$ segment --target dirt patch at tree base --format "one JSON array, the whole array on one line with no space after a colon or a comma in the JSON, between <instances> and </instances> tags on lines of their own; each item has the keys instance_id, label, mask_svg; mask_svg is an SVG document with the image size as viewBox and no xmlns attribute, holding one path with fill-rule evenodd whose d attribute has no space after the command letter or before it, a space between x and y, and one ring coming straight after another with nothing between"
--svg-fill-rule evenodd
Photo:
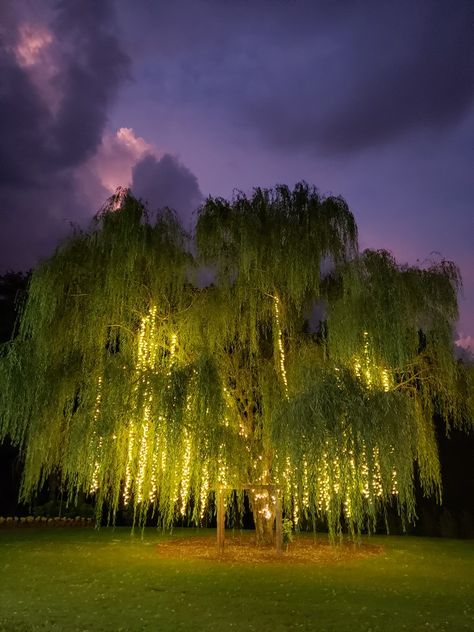
<instances>
[{"instance_id":1,"label":"dirt patch at tree base","mask_svg":"<svg viewBox=\"0 0 474 632\"><path fill-rule=\"evenodd\" d=\"M169 559L194 559L213 560L219 562L246 562L255 564L264 563L340 563L380 555L385 551L382 546L364 542L345 541L332 544L326 540L310 537L296 537L289 545L287 549L284 545L282 553L279 557L274 546L265 546L257 545L254 537L235 535L226 535L223 554L219 555L215 538L197 536L174 538L161 542L157 545L156 550L159 557Z\"/></svg>"}]
</instances>

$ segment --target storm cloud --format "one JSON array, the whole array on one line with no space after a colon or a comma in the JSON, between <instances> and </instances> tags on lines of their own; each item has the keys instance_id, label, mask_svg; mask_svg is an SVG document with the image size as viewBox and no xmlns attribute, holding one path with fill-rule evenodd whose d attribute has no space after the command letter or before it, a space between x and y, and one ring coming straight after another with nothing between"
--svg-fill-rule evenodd
<instances>
[{"instance_id":1,"label":"storm cloud","mask_svg":"<svg viewBox=\"0 0 474 632\"><path fill-rule=\"evenodd\" d=\"M174 206L186 223L205 194L231 196L234 188L248 192L254 187L308 180L326 193L343 194L356 216L363 247L388 248L403 261L425 260L433 250L459 263L464 279L465 299L461 299L460 339L471 339L474 319L474 278L472 258L473 213L472 140L474 121L472 0L363 0L239 0L109 1L4 0L0 5L0 269L31 266L39 255L48 255L60 236L68 232L71 221L83 226L119 185L129 187L153 209Z\"/></svg>"},{"instance_id":2,"label":"storm cloud","mask_svg":"<svg viewBox=\"0 0 474 632\"><path fill-rule=\"evenodd\" d=\"M318 50L317 37L313 46L309 41L297 43L296 50L290 51L285 72L278 77L261 78L270 83L266 90L272 97L263 96L248 103L246 110L248 117L269 143L283 148L300 147L328 154L356 152L385 143L405 133L446 129L459 122L469 110L474 100L472 85L474 62L472 43L472 5L466 2L450 3L392 3L378 2L372 6L372 11L365 12L363 20L353 13L359 7L356 3L337 27L329 25L329 31L336 29L335 38L340 44L323 52Z\"/></svg>"},{"instance_id":3,"label":"storm cloud","mask_svg":"<svg viewBox=\"0 0 474 632\"><path fill-rule=\"evenodd\" d=\"M167 207L174 209L182 219L185 225L189 225L192 213L196 210L203 200L197 179L191 171L170 154L165 154L160 160L149 154L142 158L133 168L131 189L134 195L146 202L151 209Z\"/></svg>"},{"instance_id":4,"label":"storm cloud","mask_svg":"<svg viewBox=\"0 0 474 632\"><path fill-rule=\"evenodd\" d=\"M8 18L8 28L2 31L0 50L0 268L32 265L38 255L47 255L58 239L68 231L70 221L79 222L91 212L77 187L75 170L98 149L107 119L107 112L116 97L120 86L127 76L129 61L115 33L110 2L73 1L61 2L43 25L25 22L22 16L16 14L12 4L4 13Z\"/></svg>"},{"instance_id":5,"label":"storm cloud","mask_svg":"<svg viewBox=\"0 0 474 632\"><path fill-rule=\"evenodd\" d=\"M300 150L327 157L358 153L415 132L428 133L457 125L469 111L474 101L472 86L474 59L472 32L473 8L470 0L410 1L367 0L363 2L318 0L289 2L267 1L220 3L210 0L196 0L191 3L177 0L173 5L141 5L136 18L142 27L145 19L155 25L152 36L142 31L131 36L140 56L154 59L153 66L145 65L152 96L169 108L211 116L218 123L224 119L248 134L254 134L273 151ZM122 11L132 27L134 18L122 4Z\"/></svg>"}]
</instances>

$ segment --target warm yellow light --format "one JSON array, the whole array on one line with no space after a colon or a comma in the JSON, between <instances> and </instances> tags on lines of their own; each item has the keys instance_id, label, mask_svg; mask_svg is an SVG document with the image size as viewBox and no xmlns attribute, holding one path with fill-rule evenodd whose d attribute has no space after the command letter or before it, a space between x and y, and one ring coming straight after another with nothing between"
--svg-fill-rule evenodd
<instances>
[{"instance_id":1,"label":"warm yellow light","mask_svg":"<svg viewBox=\"0 0 474 632\"><path fill-rule=\"evenodd\" d=\"M209 492L209 473L208 464L206 460L202 469L201 483L200 494L200 512L199 514L200 520L203 520L207 504Z\"/></svg>"},{"instance_id":2,"label":"warm yellow light","mask_svg":"<svg viewBox=\"0 0 474 632\"><path fill-rule=\"evenodd\" d=\"M279 306L280 302L279 298L276 294L274 297L274 309L278 340L279 358L280 372L284 388L286 398L289 398L288 391L288 384L285 363L285 353L284 349L283 338L280 321L280 311Z\"/></svg>"},{"instance_id":3,"label":"warm yellow light","mask_svg":"<svg viewBox=\"0 0 474 632\"><path fill-rule=\"evenodd\" d=\"M228 483L228 469L225 457L224 452L225 445L223 443L219 445L218 458L218 484L223 487L227 487Z\"/></svg>"},{"instance_id":4,"label":"warm yellow light","mask_svg":"<svg viewBox=\"0 0 474 632\"><path fill-rule=\"evenodd\" d=\"M137 503L141 503L143 500L143 486L145 478L146 469L148 457L148 437L149 425L148 421L149 417L149 409L145 406L144 415L144 422L142 426L142 434L139 455L139 464L136 485L136 497Z\"/></svg>"},{"instance_id":5,"label":"warm yellow light","mask_svg":"<svg viewBox=\"0 0 474 632\"><path fill-rule=\"evenodd\" d=\"M373 449L373 460L374 468L373 479L372 483L375 495L379 498L383 496L383 490L381 473L379 457L379 448L375 446Z\"/></svg>"},{"instance_id":6,"label":"warm yellow light","mask_svg":"<svg viewBox=\"0 0 474 632\"><path fill-rule=\"evenodd\" d=\"M189 494L191 475L191 470L190 466L191 462L191 441L188 430L185 427L184 432L184 450L182 466L182 473L180 494L181 500L180 514L184 517Z\"/></svg>"},{"instance_id":7,"label":"warm yellow light","mask_svg":"<svg viewBox=\"0 0 474 632\"><path fill-rule=\"evenodd\" d=\"M133 455L135 436L135 432L133 424L131 423L129 428L128 439L127 459L125 476L125 480L123 496L123 500L125 505L127 505L130 499L132 476L132 469Z\"/></svg>"},{"instance_id":8,"label":"warm yellow light","mask_svg":"<svg viewBox=\"0 0 474 632\"><path fill-rule=\"evenodd\" d=\"M309 494L308 471L308 465L306 455L303 455L303 488L302 503L304 509L308 509L310 505L309 500Z\"/></svg>"},{"instance_id":9,"label":"warm yellow light","mask_svg":"<svg viewBox=\"0 0 474 632\"><path fill-rule=\"evenodd\" d=\"M97 443L95 446L97 436L95 428L94 429L91 441L92 450L95 452L95 457L93 460L93 471L89 488L89 493L96 493L99 487L99 475L101 463L101 457L103 441L102 436L98 437ZM97 392L93 417L94 427L99 416L102 398L102 377L98 376Z\"/></svg>"}]
</instances>

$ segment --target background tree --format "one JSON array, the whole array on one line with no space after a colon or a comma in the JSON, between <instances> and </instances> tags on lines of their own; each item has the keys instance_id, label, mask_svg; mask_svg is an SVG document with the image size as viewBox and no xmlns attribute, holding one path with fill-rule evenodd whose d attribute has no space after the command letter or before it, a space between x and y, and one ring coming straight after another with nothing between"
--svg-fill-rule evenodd
<instances>
[{"instance_id":1,"label":"background tree","mask_svg":"<svg viewBox=\"0 0 474 632\"><path fill-rule=\"evenodd\" d=\"M373 525L382 507L394 502L403 519L413 519L415 465L425 492L440 496L440 474L432 414L439 411L449 424L460 425L472 419L472 398L467 376L454 361L451 342L459 277L454 265L444 262L426 269L399 266L387 252L358 253L355 219L341 198L322 199L314 189L301 182L292 192L286 186L237 196L231 202L210 198L199 212L195 238L196 257L177 219L166 209L152 222L142 205L128 195L115 212L116 199L96 219L89 233L76 234L33 274L18 336L5 348L1 365L1 436L8 435L25 450L22 496L28 499L52 471L58 470L72 500L79 490L95 495L98 517L106 504L112 517L121 504L133 506L136 520L143 522L152 506L165 526L181 515L200 523L212 509L211 492L222 487L231 510L234 490L247 488L260 538L268 537L273 520L276 489L281 490L285 512L298 524L303 520L326 522L332 535L346 524L352 532ZM209 266L213 282L204 287L199 286L197 263ZM236 496L242 507L242 490Z\"/></svg>"},{"instance_id":2,"label":"background tree","mask_svg":"<svg viewBox=\"0 0 474 632\"><path fill-rule=\"evenodd\" d=\"M29 273L9 271L0 276L0 344L5 343L14 336L18 315L25 298ZM18 449L11 445L10 441L6 440L0 444L0 515L12 515L17 513L18 491L21 474L21 463L18 457Z\"/></svg>"}]
</instances>

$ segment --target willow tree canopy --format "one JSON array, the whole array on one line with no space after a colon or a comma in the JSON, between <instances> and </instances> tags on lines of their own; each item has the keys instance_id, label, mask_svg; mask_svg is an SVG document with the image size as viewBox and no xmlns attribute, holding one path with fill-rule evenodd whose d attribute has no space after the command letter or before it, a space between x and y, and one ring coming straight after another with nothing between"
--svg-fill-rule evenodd
<instances>
[{"instance_id":1,"label":"willow tree canopy","mask_svg":"<svg viewBox=\"0 0 474 632\"><path fill-rule=\"evenodd\" d=\"M28 499L53 471L58 471L71 498L80 490L94 496L99 516L105 503L113 515L119 506L131 505L138 521L144 521L152 505L164 525L183 515L200 523L213 508L212 492L220 487L229 494L248 486L273 485L282 492L284 510L294 521L325 520L334 534L345 521L353 531L369 525L386 503L395 503L404 519L413 516L415 466L425 492L440 495L441 484L433 415L439 412L449 424L463 424L472 418L472 389L452 355L452 326L457 314L458 271L445 261L426 269L399 266L387 252L358 253L356 223L343 199L323 197L302 182L292 191L284 187L237 196L231 201L209 198L200 211L193 243L172 213L164 210L152 222L141 204L128 195L118 210L101 212L88 232L75 234L34 272L16 338L4 347L0 365L0 437L8 436L23 449L25 461L22 496ZM200 285L200 266L206 266L213 281ZM272 515L270 494L258 511Z\"/></svg>"}]
</instances>

